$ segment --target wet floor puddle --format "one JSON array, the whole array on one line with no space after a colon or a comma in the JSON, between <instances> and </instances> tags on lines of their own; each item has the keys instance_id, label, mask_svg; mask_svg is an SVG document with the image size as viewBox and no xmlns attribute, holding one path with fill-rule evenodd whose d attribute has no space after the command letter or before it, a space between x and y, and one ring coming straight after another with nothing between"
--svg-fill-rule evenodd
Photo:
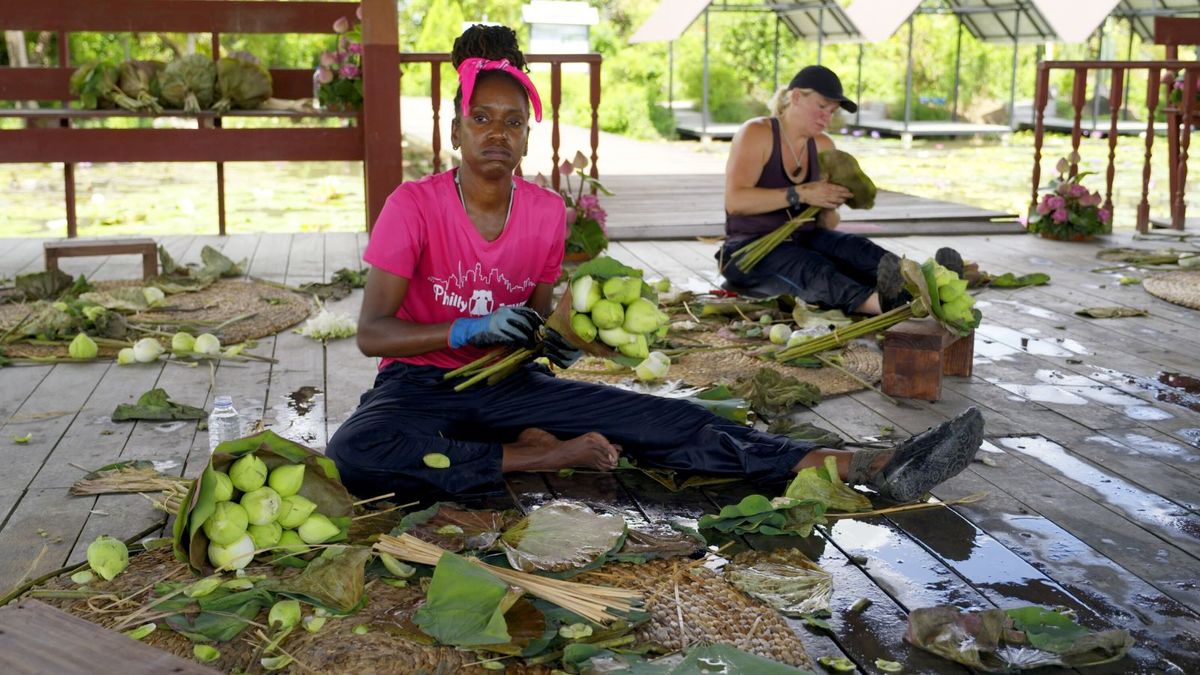
<instances>
[{"instance_id":1,"label":"wet floor puddle","mask_svg":"<svg viewBox=\"0 0 1200 675\"><path fill-rule=\"evenodd\" d=\"M1019 330L984 322L976 331L974 347L974 359L985 362L1012 361L1017 354L1026 353L1039 356L1070 358L1091 353L1087 347L1074 339L1059 337L1039 337L1037 329L1028 328Z\"/></svg>"},{"instance_id":2,"label":"wet floor puddle","mask_svg":"<svg viewBox=\"0 0 1200 675\"><path fill-rule=\"evenodd\" d=\"M326 443L325 416L325 402L322 390L313 386L303 386L285 396L285 402L273 406L273 429L281 436L306 444L322 446Z\"/></svg>"},{"instance_id":3,"label":"wet floor puddle","mask_svg":"<svg viewBox=\"0 0 1200 675\"><path fill-rule=\"evenodd\" d=\"M1116 388L1096 381L1105 377L1104 373L1098 373L1091 377L1070 374L1054 369L1038 369L1035 374L1036 384L1021 384L1001 382L995 378L987 378L993 384L1013 394L1013 400L1023 399L1046 404L1069 405L1084 405L1097 403L1119 409L1129 418L1140 421L1155 421L1169 419L1175 416L1171 412L1155 406L1150 402Z\"/></svg>"},{"instance_id":4,"label":"wet floor puddle","mask_svg":"<svg viewBox=\"0 0 1200 675\"><path fill-rule=\"evenodd\" d=\"M1112 474L1106 472L1071 454L1062 446L1041 436L1015 436L996 439L1000 446L1032 458L1056 470L1066 479L1082 486L1092 497L1117 509L1130 520L1200 542L1200 517L1175 503ZM1169 563L1169 552L1164 548L1153 554L1164 563Z\"/></svg>"}]
</instances>

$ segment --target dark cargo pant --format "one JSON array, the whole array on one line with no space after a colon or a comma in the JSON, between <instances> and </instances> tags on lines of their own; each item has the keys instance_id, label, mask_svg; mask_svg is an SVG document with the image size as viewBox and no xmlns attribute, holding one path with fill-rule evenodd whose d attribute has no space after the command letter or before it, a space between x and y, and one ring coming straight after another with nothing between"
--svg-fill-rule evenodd
<instances>
[{"instance_id":1,"label":"dark cargo pant","mask_svg":"<svg viewBox=\"0 0 1200 675\"><path fill-rule=\"evenodd\" d=\"M440 368L393 363L377 375L375 387L363 395L359 407L330 439L326 452L338 466L343 482L351 492L363 498L394 491L400 499L469 498L503 491L501 443L511 442L526 428L539 428L565 439L596 431L623 448L623 453L643 464L698 473L743 477L761 481L787 480L793 468L814 445L759 431L721 418L697 404L617 389L609 386L554 378L544 367L530 363L495 385L480 384L457 393ZM442 453L451 459L449 469L428 468L421 459L428 453Z\"/></svg>"},{"instance_id":2,"label":"dark cargo pant","mask_svg":"<svg viewBox=\"0 0 1200 675\"><path fill-rule=\"evenodd\" d=\"M853 312L875 291L877 266L886 251L866 237L818 227L797 232L760 261L747 275L729 260L732 253L749 242L726 244L718 253L723 275L732 284L745 288L762 287L768 295L791 294L808 303L841 310L847 313Z\"/></svg>"}]
</instances>

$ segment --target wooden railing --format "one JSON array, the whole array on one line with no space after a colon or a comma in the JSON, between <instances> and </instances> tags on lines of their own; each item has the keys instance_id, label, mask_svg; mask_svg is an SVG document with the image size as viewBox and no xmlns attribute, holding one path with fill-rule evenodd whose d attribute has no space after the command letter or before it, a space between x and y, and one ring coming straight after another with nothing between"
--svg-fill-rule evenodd
<instances>
[{"instance_id":1,"label":"wooden railing","mask_svg":"<svg viewBox=\"0 0 1200 675\"><path fill-rule=\"evenodd\" d=\"M596 53L582 54L525 54L528 63L549 63L551 76L550 96L547 101L543 94L544 115L548 114L551 119L551 152L552 166L558 167L562 160L560 156L560 130L559 113L562 95L562 64L567 63L588 63L591 119L590 145L591 149L589 174L594 178L599 178L598 164L600 84L601 55ZM433 169L437 173L444 168L441 154L442 148L440 125L442 100L441 91L442 64L451 63L451 55L446 53L417 52L413 53L400 53L399 58L401 64L426 63L430 69L430 94L433 123L432 132ZM555 190L559 189L561 176L558 171L551 171L550 179Z\"/></svg>"},{"instance_id":2,"label":"wooden railing","mask_svg":"<svg viewBox=\"0 0 1200 675\"><path fill-rule=\"evenodd\" d=\"M1153 147L1161 122L1156 123L1157 113L1165 113L1169 181L1170 222L1173 229L1184 229L1187 166L1192 126L1200 120L1200 109L1196 105L1196 81L1200 74L1200 61L1161 60L1157 61L1049 61L1039 64L1034 105L1034 161L1031 190L1031 211L1036 206L1040 184L1042 151L1050 79L1056 72L1069 71L1073 74L1071 97L1073 124L1071 131L1071 149L1077 153L1083 136L1082 119L1087 102L1088 77L1098 71L1109 73L1110 93L1109 129L1105 132L1099 124L1095 130L1107 136L1108 152L1105 176L1104 207L1112 214L1112 190L1116 169L1115 162L1119 123L1126 116L1123 101L1127 78L1142 77L1146 83L1145 109L1137 112L1138 117L1145 120L1141 196L1137 209L1137 230L1144 233L1150 226L1149 188L1151 180ZM1181 103L1177 106L1162 100L1163 72L1167 72L1166 84L1170 87L1173 71L1184 79ZM1078 173L1077 163L1069 168L1070 177Z\"/></svg>"},{"instance_id":3,"label":"wooden railing","mask_svg":"<svg viewBox=\"0 0 1200 675\"><path fill-rule=\"evenodd\" d=\"M147 117L151 115L120 110L82 110L67 107L71 100L68 83L73 70L67 37L69 32L172 32L211 33L211 54L220 54L222 33L329 33L332 45L334 20L355 17L356 2L263 2L240 0L100 0L82 3L72 0L40 0L34 3L0 2L0 24L7 29L45 30L58 32L58 66L0 68L0 100L59 101L62 107L49 109L4 109L0 116L25 119L26 128L0 130L0 163L63 162L67 236L76 236L75 162L106 162L204 161L216 163L218 233L225 235L224 161L363 161L366 198L366 222L368 229L402 176L399 112L396 12L394 0L363 0L364 88L368 93L361 111L345 113L328 112L234 111L225 114L166 111L163 115L195 120L196 129L157 129L80 128L72 123L80 119L102 120L117 117ZM273 128L222 129L221 120L230 117L342 118L345 125L336 128L312 126ZM312 68L270 69L275 98L306 98L313 95Z\"/></svg>"}]
</instances>

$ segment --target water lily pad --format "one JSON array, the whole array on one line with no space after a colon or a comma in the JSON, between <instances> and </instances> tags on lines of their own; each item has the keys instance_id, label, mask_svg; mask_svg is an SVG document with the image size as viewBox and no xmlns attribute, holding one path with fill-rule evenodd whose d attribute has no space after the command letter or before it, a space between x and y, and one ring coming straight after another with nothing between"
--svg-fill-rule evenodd
<instances>
[{"instance_id":1,"label":"water lily pad","mask_svg":"<svg viewBox=\"0 0 1200 675\"><path fill-rule=\"evenodd\" d=\"M555 572L586 567L619 545L625 535L626 525L623 518L610 515L598 515L585 505L564 501L555 501L535 510L503 534L501 540L509 563L513 568L528 572L538 570Z\"/></svg>"}]
</instances>

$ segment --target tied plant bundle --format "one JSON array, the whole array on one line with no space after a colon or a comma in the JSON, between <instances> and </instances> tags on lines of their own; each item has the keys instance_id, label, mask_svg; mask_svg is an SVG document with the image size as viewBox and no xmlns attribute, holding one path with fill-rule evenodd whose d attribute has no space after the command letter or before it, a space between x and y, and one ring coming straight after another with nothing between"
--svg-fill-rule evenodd
<instances>
[{"instance_id":1,"label":"tied plant bundle","mask_svg":"<svg viewBox=\"0 0 1200 675\"><path fill-rule=\"evenodd\" d=\"M653 340L665 338L670 318L658 308L656 289L644 281L642 270L627 266L609 257L602 256L581 264L572 275L569 286L545 324L546 328L555 331L570 345L586 353L608 359L636 368L649 358L649 345ZM490 384L494 384L543 351L542 343L532 348L502 348L490 352L474 362L445 374L446 379L465 377L454 389L460 391L485 379Z\"/></svg>"},{"instance_id":2,"label":"tied plant bundle","mask_svg":"<svg viewBox=\"0 0 1200 675\"><path fill-rule=\"evenodd\" d=\"M606 227L607 212L600 206L598 192L610 197L612 193L597 180L583 172L589 167L589 160L582 152L578 151L571 161L564 160L557 170L563 177L564 186L559 192L565 202L567 231L565 246L565 258L572 259L590 260L606 249L608 242ZM539 173L533 181L544 189L552 187L549 179ZM578 179L577 186L573 188L571 177L573 173ZM585 186L591 191L584 195Z\"/></svg>"},{"instance_id":3,"label":"tied plant bundle","mask_svg":"<svg viewBox=\"0 0 1200 675\"><path fill-rule=\"evenodd\" d=\"M873 182L862 170L854 156L841 150L831 149L819 153L818 158L821 175L830 182L847 188L852 194L846 205L854 209L871 209L874 205L877 189ZM821 208L809 205L805 210L770 233L740 248L731 255L732 262L741 270L748 273L763 259L807 222L815 220Z\"/></svg>"},{"instance_id":4,"label":"tied plant bundle","mask_svg":"<svg viewBox=\"0 0 1200 675\"><path fill-rule=\"evenodd\" d=\"M1085 239L1106 231L1111 223L1111 212L1101 206L1103 199L1098 191L1091 191L1081 184L1082 179L1094 172L1080 172L1070 175L1072 167L1076 168L1080 159L1078 153L1072 152L1068 157L1062 158L1056 164L1057 176L1043 189L1044 193L1030 215L1027 228L1030 233L1040 233L1043 237L1064 240Z\"/></svg>"},{"instance_id":5,"label":"tied plant bundle","mask_svg":"<svg viewBox=\"0 0 1200 675\"><path fill-rule=\"evenodd\" d=\"M347 17L340 17L333 25L334 32L338 34L336 49L322 53L315 76L318 101L323 108L334 110L360 110L363 103L362 55L363 49L361 27L362 9L361 4L356 11L356 20L353 26Z\"/></svg>"},{"instance_id":6,"label":"tied plant bundle","mask_svg":"<svg viewBox=\"0 0 1200 675\"><path fill-rule=\"evenodd\" d=\"M901 272L905 280L905 287L914 299L910 302L885 313L838 328L822 336L808 339L776 352L775 361L788 362L839 347L855 339L872 335L911 318L933 317L946 331L964 338L980 325L982 314L974 305L976 300L966 290L968 282L931 259L920 265L906 258L901 261Z\"/></svg>"}]
</instances>

